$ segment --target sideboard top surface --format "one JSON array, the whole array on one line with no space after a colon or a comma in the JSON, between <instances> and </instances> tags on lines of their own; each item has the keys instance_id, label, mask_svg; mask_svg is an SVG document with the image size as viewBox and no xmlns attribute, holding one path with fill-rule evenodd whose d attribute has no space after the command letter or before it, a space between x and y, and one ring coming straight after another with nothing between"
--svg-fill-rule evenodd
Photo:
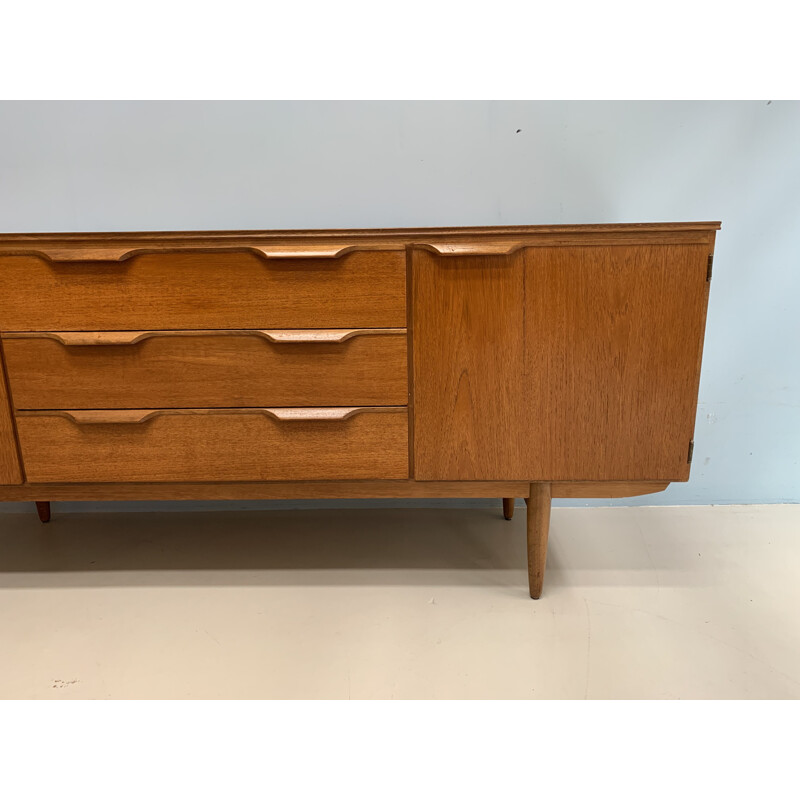
<instances>
[{"instance_id":1,"label":"sideboard top surface","mask_svg":"<svg viewBox=\"0 0 800 800\"><path fill-rule=\"evenodd\" d=\"M100 241L146 242L155 243L166 240L171 242L202 243L210 240L232 242L240 240L370 238L390 238L403 242L412 242L419 238L459 236L479 237L555 235L576 236L607 233L622 234L695 232L718 230L721 226L720 221L700 221L702 222L554 225L401 228L343 229L189 231L89 232L15 233L0 233L0 247L23 246L30 243Z\"/></svg>"}]
</instances>

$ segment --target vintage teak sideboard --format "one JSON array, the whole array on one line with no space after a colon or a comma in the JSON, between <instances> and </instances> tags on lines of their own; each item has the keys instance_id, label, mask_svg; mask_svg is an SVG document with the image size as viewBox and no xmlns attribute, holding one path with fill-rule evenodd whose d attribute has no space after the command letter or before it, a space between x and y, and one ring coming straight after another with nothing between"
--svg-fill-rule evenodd
<instances>
[{"instance_id":1,"label":"vintage teak sideboard","mask_svg":"<svg viewBox=\"0 0 800 800\"><path fill-rule=\"evenodd\" d=\"M530 595L541 595L552 497L621 497L655 492L689 477L706 310L717 222L656 224L308 231L0 235L0 500L34 500L44 522L52 500L310 498L498 497L510 519L515 497L526 499Z\"/></svg>"}]
</instances>

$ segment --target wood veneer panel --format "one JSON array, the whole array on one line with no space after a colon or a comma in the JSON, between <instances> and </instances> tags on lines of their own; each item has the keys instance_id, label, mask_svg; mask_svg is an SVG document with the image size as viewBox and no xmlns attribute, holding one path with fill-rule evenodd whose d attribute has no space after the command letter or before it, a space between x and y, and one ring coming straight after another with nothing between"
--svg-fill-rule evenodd
<instances>
[{"instance_id":1,"label":"wood veneer panel","mask_svg":"<svg viewBox=\"0 0 800 800\"><path fill-rule=\"evenodd\" d=\"M10 401L6 382L2 347L0 347L0 485L15 484L22 484L22 475L15 437L13 420Z\"/></svg>"},{"instance_id":2,"label":"wood veneer panel","mask_svg":"<svg viewBox=\"0 0 800 800\"><path fill-rule=\"evenodd\" d=\"M692 437L708 283L706 279L709 241L698 244L530 247L502 256L434 255L425 250L414 250L414 332L415 478L422 480L637 481L688 479L688 447Z\"/></svg>"},{"instance_id":3,"label":"wood veneer panel","mask_svg":"<svg viewBox=\"0 0 800 800\"><path fill-rule=\"evenodd\" d=\"M145 408L194 407L406 405L408 401L407 344L404 330L392 332L344 332L345 341L273 342L256 331L185 332L178 335L134 331L120 339L119 334L90 334L99 344L63 344L71 340L68 334L32 335L4 339L8 371L17 409L88 408ZM307 338L338 332L294 332ZM289 335L285 332L266 332L274 337ZM132 344L105 344L116 339Z\"/></svg>"},{"instance_id":4,"label":"wood veneer panel","mask_svg":"<svg viewBox=\"0 0 800 800\"><path fill-rule=\"evenodd\" d=\"M169 329L246 329L404 327L406 270L403 250L356 250L334 258L289 258L265 259L249 252L208 253L204 252L148 253L115 262L73 261L61 264L36 255L0 255L0 318L6 331L79 331Z\"/></svg>"},{"instance_id":5,"label":"wood veneer panel","mask_svg":"<svg viewBox=\"0 0 800 800\"><path fill-rule=\"evenodd\" d=\"M689 477L688 448L693 435L698 372L708 288L707 273L708 246L701 245L658 245L629 247L541 248L525 250L525 398L531 411L524 432L527 474L534 480L684 480Z\"/></svg>"},{"instance_id":6,"label":"wood veneer panel","mask_svg":"<svg viewBox=\"0 0 800 800\"><path fill-rule=\"evenodd\" d=\"M417 248L413 253L413 272L414 476L419 480L521 480L527 477L522 431L528 412L523 393L524 260L521 253L505 256L438 256Z\"/></svg>"},{"instance_id":7,"label":"wood veneer panel","mask_svg":"<svg viewBox=\"0 0 800 800\"><path fill-rule=\"evenodd\" d=\"M17 416L17 428L28 480L35 483L92 482L125 482L242 481L352 479L402 479L408 477L407 409L367 409L343 419L279 420L257 408L211 412L201 409L148 414L134 411L74 412L74 419L55 412L23 412ZM290 408L278 412L295 413Z\"/></svg>"}]
</instances>

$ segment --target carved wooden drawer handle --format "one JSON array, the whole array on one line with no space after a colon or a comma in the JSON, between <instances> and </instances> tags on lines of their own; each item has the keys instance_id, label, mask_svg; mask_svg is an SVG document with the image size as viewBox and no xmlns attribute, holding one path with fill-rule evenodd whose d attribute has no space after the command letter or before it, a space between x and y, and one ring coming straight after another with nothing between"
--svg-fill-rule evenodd
<instances>
[{"instance_id":1,"label":"carved wooden drawer handle","mask_svg":"<svg viewBox=\"0 0 800 800\"><path fill-rule=\"evenodd\" d=\"M156 338L198 336L255 336L277 344L339 344L362 335L404 335L407 331L403 328L375 328L373 329L307 329L285 330L205 330L159 331L35 332L15 332L2 334L4 339L22 339L45 338L54 340L65 346L113 346L134 345L149 339Z\"/></svg>"},{"instance_id":2,"label":"carved wooden drawer handle","mask_svg":"<svg viewBox=\"0 0 800 800\"><path fill-rule=\"evenodd\" d=\"M267 330L253 331L254 335L258 335L274 343L342 343L359 336L366 335L404 335L407 331L403 328L386 328L382 329L338 329L316 330L307 329L291 330Z\"/></svg>"},{"instance_id":3,"label":"carved wooden drawer handle","mask_svg":"<svg viewBox=\"0 0 800 800\"><path fill-rule=\"evenodd\" d=\"M137 424L142 423L160 414L160 411L133 409L135 410L124 409L126 410L86 410L64 411L30 412L18 412L18 416L62 416L79 425L110 424Z\"/></svg>"},{"instance_id":4,"label":"carved wooden drawer handle","mask_svg":"<svg viewBox=\"0 0 800 800\"><path fill-rule=\"evenodd\" d=\"M526 246L524 242L515 241L507 242L443 242L439 243L433 242L416 244L415 246L429 251L441 256L489 256L510 255Z\"/></svg>"},{"instance_id":5,"label":"carved wooden drawer handle","mask_svg":"<svg viewBox=\"0 0 800 800\"><path fill-rule=\"evenodd\" d=\"M279 421L339 421L348 419L356 415L373 409L362 407L320 407L316 408L268 408L262 409L263 413Z\"/></svg>"},{"instance_id":6,"label":"carved wooden drawer handle","mask_svg":"<svg viewBox=\"0 0 800 800\"><path fill-rule=\"evenodd\" d=\"M53 247L30 251L55 263L62 264L100 262L121 264L135 256L149 254L199 253L214 254L251 253L265 260L280 259L335 259L357 250L390 250L403 249L402 245L393 245L384 243L380 246L341 244L250 245L222 247L182 246L178 245L166 247L140 246L135 247L121 246Z\"/></svg>"},{"instance_id":7,"label":"carved wooden drawer handle","mask_svg":"<svg viewBox=\"0 0 800 800\"><path fill-rule=\"evenodd\" d=\"M398 406L386 407L302 407L280 408L206 409L174 409L74 410L20 411L16 414L20 417L43 417L58 416L66 418L79 425L141 424L160 416L175 415L263 415L282 422L305 421L343 421L362 413L389 412L403 412L406 408Z\"/></svg>"},{"instance_id":8,"label":"carved wooden drawer handle","mask_svg":"<svg viewBox=\"0 0 800 800\"><path fill-rule=\"evenodd\" d=\"M352 245L338 245L316 246L266 246L249 248L250 251L267 259L320 258L338 258L359 248Z\"/></svg>"}]
</instances>

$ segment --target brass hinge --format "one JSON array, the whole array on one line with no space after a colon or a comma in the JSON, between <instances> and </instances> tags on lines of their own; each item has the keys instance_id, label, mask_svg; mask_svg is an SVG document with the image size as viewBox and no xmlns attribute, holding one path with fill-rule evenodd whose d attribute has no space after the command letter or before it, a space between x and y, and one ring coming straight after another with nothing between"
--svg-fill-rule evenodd
<instances>
[{"instance_id":1,"label":"brass hinge","mask_svg":"<svg viewBox=\"0 0 800 800\"><path fill-rule=\"evenodd\" d=\"M712 276L713 258L713 254L708 255L707 270L707 281L710 281Z\"/></svg>"},{"instance_id":2,"label":"brass hinge","mask_svg":"<svg viewBox=\"0 0 800 800\"><path fill-rule=\"evenodd\" d=\"M692 439L689 444L687 462L689 464L693 463L692 462L694 446L694 440Z\"/></svg>"}]
</instances>

